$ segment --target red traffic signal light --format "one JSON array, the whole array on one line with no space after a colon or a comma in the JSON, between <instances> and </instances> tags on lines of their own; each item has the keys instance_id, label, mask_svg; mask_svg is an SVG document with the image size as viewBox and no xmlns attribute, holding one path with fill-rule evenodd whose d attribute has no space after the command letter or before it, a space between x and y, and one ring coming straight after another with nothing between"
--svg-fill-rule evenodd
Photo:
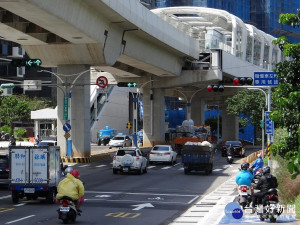
<instances>
[{"instance_id":1,"label":"red traffic signal light","mask_svg":"<svg viewBox=\"0 0 300 225\"><path fill-rule=\"evenodd\" d=\"M208 85L207 90L209 92L214 92L212 91L217 92L220 91L218 92L223 92L224 90L224 86L222 85Z\"/></svg>"},{"instance_id":2,"label":"red traffic signal light","mask_svg":"<svg viewBox=\"0 0 300 225\"><path fill-rule=\"evenodd\" d=\"M238 85L243 85L247 84L248 85L252 85L253 81L254 80L250 77L241 77L239 78L234 78L233 81L233 85L237 86Z\"/></svg>"},{"instance_id":3,"label":"red traffic signal light","mask_svg":"<svg viewBox=\"0 0 300 225\"><path fill-rule=\"evenodd\" d=\"M207 90L208 92L212 92L213 90L213 86L212 85L208 85Z\"/></svg>"}]
</instances>

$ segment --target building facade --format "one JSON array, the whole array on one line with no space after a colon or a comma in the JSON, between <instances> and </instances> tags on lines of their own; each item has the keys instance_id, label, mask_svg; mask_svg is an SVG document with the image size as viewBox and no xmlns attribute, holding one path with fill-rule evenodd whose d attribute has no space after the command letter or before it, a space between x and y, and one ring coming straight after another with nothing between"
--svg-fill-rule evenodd
<instances>
[{"instance_id":1,"label":"building facade","mask_svg":"<svg viewBox=\"0 0 300 225\"><path fill-rule=\"evenodd\" d=\"M284 26L278 22L280 13L297 13L296 9L297 10L300 6L300 0L275 0L277 1L269 0L142 0L150 9L157 8L171 7L186 6L195 6L212 8L224 10L242 19L245 23L253 25L259 29L273 36L278 37L284 35L288 37L292 42L299 42L300 38L300 28L293 28L288 26Z\"/></svg>"}]
</instances>

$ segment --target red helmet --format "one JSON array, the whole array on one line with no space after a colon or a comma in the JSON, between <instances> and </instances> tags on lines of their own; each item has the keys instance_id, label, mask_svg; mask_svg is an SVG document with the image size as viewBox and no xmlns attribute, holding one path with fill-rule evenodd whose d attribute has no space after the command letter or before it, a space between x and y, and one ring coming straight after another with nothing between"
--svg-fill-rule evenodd
<instances>
[{"instance_id":1,"label":"red helmet","mask_svg":"<svg viewBox=\"0 0 300 225\"><path fill-rule=\"evenodd\" d=\"M79 174L78 170L73 170L69 173L72 175L76 178L80 177L79 176Z\"/></svg>"}]
</instances>

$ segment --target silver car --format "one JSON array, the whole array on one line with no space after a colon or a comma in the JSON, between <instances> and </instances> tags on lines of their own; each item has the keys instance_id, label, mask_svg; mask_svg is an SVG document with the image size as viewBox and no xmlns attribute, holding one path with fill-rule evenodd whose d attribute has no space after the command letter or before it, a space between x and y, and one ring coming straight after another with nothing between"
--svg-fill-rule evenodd
<instances>
[{"instance_id":1,"label":"silver car","mask_svg":"<svg viewBox=\"0 0 300 225\"><path fill-rule=\"evenodd\" d=\"M128 147L132 146L132 139L127 135L116 135L116 136L112 138L109 142L109 144L108 144L110 148L115 147Z\"/></svg>"}]
</instances>

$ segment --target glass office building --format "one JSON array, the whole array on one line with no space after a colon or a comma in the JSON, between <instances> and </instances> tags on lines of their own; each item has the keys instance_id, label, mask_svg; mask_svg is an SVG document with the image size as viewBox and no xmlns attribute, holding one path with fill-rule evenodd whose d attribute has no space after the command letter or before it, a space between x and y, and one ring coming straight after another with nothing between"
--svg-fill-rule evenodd
<instances>
[{"instance_id":1,"label":"glass office building","mask_svg":"<svg viewBox=\"0 0 300 225\"><path fill-rule=\"evenodd\" d=\"M300 29L282 25L278 22L280 13L297 13L296 10L300 8L300 0L143 0L143 2L147 2L149 8L161 8L165 7L188 6L195 6L212 8L221 9L226 11L240 18L246 23L253 25L259 29L276 37L283 35L287 36L291 41L296 42L300 42Z\"/></svg>"}]
</instances>

